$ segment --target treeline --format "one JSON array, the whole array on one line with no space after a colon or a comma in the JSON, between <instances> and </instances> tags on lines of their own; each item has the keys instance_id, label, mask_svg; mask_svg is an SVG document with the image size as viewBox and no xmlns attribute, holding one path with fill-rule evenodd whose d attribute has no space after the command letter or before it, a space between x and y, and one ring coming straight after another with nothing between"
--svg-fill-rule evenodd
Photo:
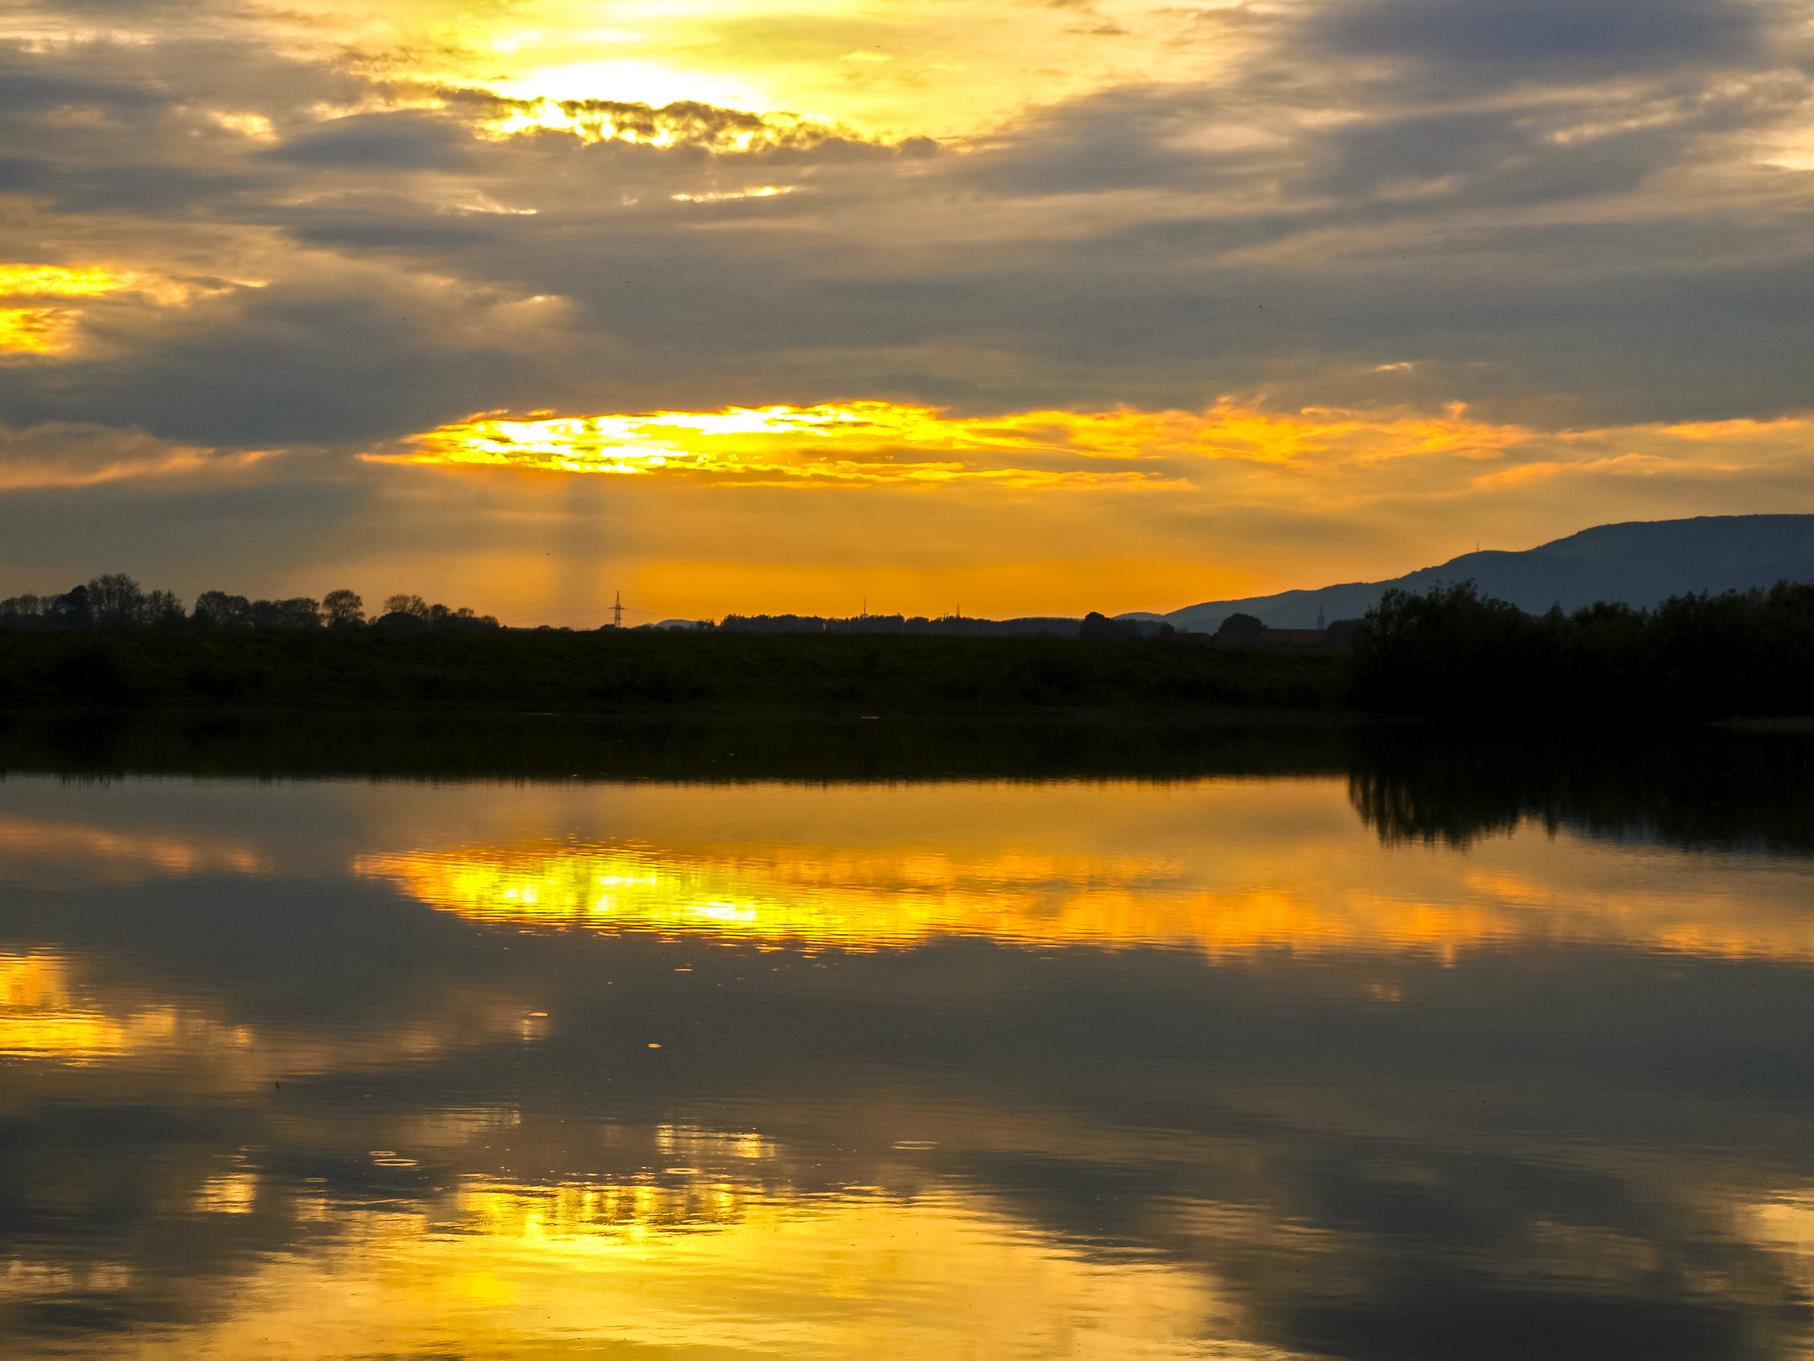
<instances>
[{"instance_id":1,"label":"treeline","mask_svg":"<svg viewBox=\"0 0 1814 1361\"><path fill-rule=\"evenodd\" d=\"M1162 710L1181 717L1221 709L1269 708L1329 712L1343 707L1342 670L1324 649L1222 648L1119 639L882 636L614 630L439 628L216 629L215 628L17 629L0 632L0 711L46 706L297 708L357 711L457 710L594 712L714 710L806 715L999 714L1021 710L1069 710L1094 717Z\"/></svg>"},{"instance_id":2,"label":"treeline","mask_svg":"<svg viewBox=\"0 0 1814 1361\"><path fill-rule=\"evenodd\" d=\"M951 615L939 617L865 614L846 618L795 614L729 615L715 624L703 620L694 627L728 633L897 635L935 637L1111 638L1170 637L1174 631L1172 625L1150 621L1112 620L1094 611L1082 619L1063 617L1024 617L999 620Z\"/></svg>"},{"instance_id":3,"label":"treeline","mask_svg":"<svg viewBox=\"0 0 1814 1361\"><path fill-rule=\"evenodd\" d=\"M1509 603L1483 597L1471 582L1416 595L1394 589L1368 614L1352 643L1352 693L1357 705L1368 710L1490 722L1705 720L1737 716L1806 715L1814 711L1814 584L1780 584L1768 590L1673 597L1650 611L1604 602L1570 613L1527 614Z\"/></svg>"},{"instance_id":4,"label":"treeline","mask_svg":"<svg viewBox=\"0 0 1814 1361\"><path fill-rule=\"evenodd\" d=\"M253 599L220 591L203 592L189 611L172 591L144 589L128 574L105 574L60 594L42 596L29 594L0 599L0 627L64 630L196 629L215 630L298 631L373 627L413 629L436 627L497 629L497 618L424 600L412 594L393 595L384 600L382 610L368 621L363 599L351 590L335 590L320 598Z\"/></svg>"},{"instance_id":5,"label":"treeline","mask_svg":"<svg viewBox=\"0 0 1814 1361\"><path fill-rule=\"evenodd\" d=\"M1146 622L1086 618L1071 636L891 636L863 631L748 628L574 631L501 629L493 618L393 595L371 621L356 593L264 602L208 591L186 612L178 598L117 575L100 577L61 595L0 601L0 704L221 705L363 709L459 708L585 711L651 707L813 712L978 714L1023 709L1066 709L1095 715L1164 710L1180 716L1231 708L1416 715L1482 726L1557 727L1693 723L1740 716L1814 715L1814 585L1780 585L1767 591L1678 597L1648 611L1607 604L1534 616L1462 584L1415 596L1394 590L1352 630L1349 647L1324 632L1257 630L1257 636L1134 636Z\"/></svg>"}]
</instances>

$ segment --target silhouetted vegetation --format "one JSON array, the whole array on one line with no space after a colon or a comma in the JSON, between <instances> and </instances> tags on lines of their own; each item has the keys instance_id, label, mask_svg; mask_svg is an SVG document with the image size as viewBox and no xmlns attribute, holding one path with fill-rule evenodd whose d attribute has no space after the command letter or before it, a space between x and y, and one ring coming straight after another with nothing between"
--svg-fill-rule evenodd
<instances>
[{"instance_id":1,"label":"silhouetted vegetation","mask_svg":"<svg viewBox=\"0 0 1814 1361\"><path fill-rule=\"evenodd\" d=\"M1128 619L1112 619L1097 612L1089 612L1078 625L1077 636L1086 639L1104 639L1111 638L1134 639L1144 636L1164 638L1172 637L1176 631L1171 624Z\"/></svg>"},{"instance_id":2,"label":"silhouetted vegetation","mask_svg":"<svg viewBox=\"0 0 1814 1361\"><path fill-rule=\"evenodd\" d=\"M222 631L313 631L328 627L340 629L366 627L363 601L353 590L335 590L323 598L253 599L217 590L203 592L187 614L181 600L168 590L145 590L128 574L105 574L60 594L42 596L29 594L0 599L0 627L17 630L122 631L148 629ZM373 625L393 624L400 620L413 627L462 628L499 628L498 620L469 609L429 603L415 595L394 595L385 602L385 612Z\"/></svg>"},{"instance_id":3,"label":"silhouetted vegetation","mask_svg":"<svg viewBox=\"0 0 1814 1361\"><path fill-rule=\"evenodd\" d=\"M117 575L98 577L61 595L0 600L0 704L422 710L620 711L649 708L966 714L1035 710L1192 712L1244 708L1337 712L1346 709L1499 725L1633 724L1814 713L1814 585L1670 600L1650 612L1610 604L1534 617L1463 584L1416 596L1393 591L1362 621L1328 630L1275 630L1235 615L1216 637L1173 633L1155 622L1086 617L1068 635L923 632L880 616L786 629L780 617L680 629L504 630L493 618L397 594L370 621L356 593L266 601L207 591L185 615L180 600Z\"/></svg>"},{"instance_id":4,"label":"silhouetted vegetation","mask_svg":"<svg viewBox=\"0 0 1814 1361\"><path fill-rule=\"evenodd\" d=\"M591 779L671 781L1001 779L1338 775L1346 772L1357 726L1342 718L1306 723L1287 715L1268 722L1245 712L1192 719L1170 714L1082 723L1064 713L957 718L915 714L877 720L776 713L611 715L120 712L39 710L0 718L0 775L35 772L98 778L143 774L272 778Z\"/></svg>"},{"instance_id":5,"label":"silhouetted vegetation","mask_svg":"<svg viewBox=\"0 0 1814 1361\"><path fill-rule=\"evenodd\" d=\"M1767 591L1674 597L1649 612L1611 603L1533 617L1502 601L1483 598L1471 583L1439 588L1420 596L1392 590L1366 618L1352 646L1354 698L1364 709L1458 719L1525 722L1698 721L1741 715L1805 714L1814 709L1814 585L1781 584Z\"/></svg>"},{"instance_id":6,"label":"silhouetted vegetation","mask_svg":"<svg viewBox=\"0 0 1814 1361\"><path fill-rule=\"evenodd\" d=\"M1628 731L1598 739L1466 734L1428 724L1256 718L1251 712L1192 718L1174 713L1083 721L1065 713L958 718L914 714L875 721L790 714L495 715L251 714L40 711L0 718L0 774L54 773L93 778L143 774L274 778L579 779L690 781L1274 777L1346 777L1353 809L1384 840L1465 846L1528 823L1596 838L1800 855L1814 855L1814 736L1763 735L1700 729L1664 737Z\"/></svg>"},{"instance_id":7,"label":"silhouetted vegetation","mask_svg":"<svg viewBox=\"0 0 1814 1361\"><path fill-rule=\"evenodd\" d=\"M676 630L577 632L444 627L398 611L412 623L352 628L196 628L107 632L36 629L0 634L0 703L27 705L70 703L390 710L553 710L571 712L685 708L822 713L970 713L1039 710L1194 712L1253 707L1321 711L1342 709L1346 684L1341 657L1323 649L1226 648L1181 640L746 634Z\"/></svg>"},{"instance_id":8,"label":"silhouetted vegetation","mask_svg":"<svg viewBox=\"0 0 1814 1361\"><path fill-rule=\"evenodd\" d=\"M1698 729L1659 740L1627 730L1596 739L1534 740L1529 736L1465 736L1429 727L1358 728L1350 755L1350 797L1357 812L1388 842L1414 841L1465 846L1483 837L1509 833L1526 820L1607 839L1662 842L1698 848L1814 853L1814 736L1771 736Z\"/></svg>"},{"instance_id":9,"label":"silhouetted vegetation","mask_svg":"<svg viewBox=\"0 0 1814 1361\"><path fill-rule=\"evenodd\" d=\"M1261 642L1267 628L1259 618L1251 614L1238 612L1230 615L1221 622L1215 636L1222 642L1251 644Z\"/></svg>"},{"instance_id":10,"label":"silhouetted vegetation","mask_svg":"<svg viewBox=\"0 0 1814 1361\"><path fill-rule=\"evenodd\" d=\"M1102 638L1169 637L1176 631L1171 624L1156 620L1111 619L1095 611L1082 618L1037 616L1003 619L974 618L954 614L940 617L864 614L846 617L789 614L748 616L733 614L716 623L698 620L694 628L734 633L904 635L938 637Z\"/></svg>"}]
</instances>

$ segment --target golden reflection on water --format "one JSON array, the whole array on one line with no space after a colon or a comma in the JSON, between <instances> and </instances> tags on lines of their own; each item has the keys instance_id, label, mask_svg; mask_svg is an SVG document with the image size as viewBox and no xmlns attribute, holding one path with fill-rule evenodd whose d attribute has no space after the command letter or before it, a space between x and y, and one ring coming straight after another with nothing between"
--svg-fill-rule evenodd
<instances>
[{"instance_id":1,"label":"golden reflection on water","mask_svg":"<svg viewBox=\"0 0 1814 1361\"><path fill-rule=\"evenodd\" d=\"M1738 1235L1752 1239L1778 1257L1804 1298L1814 1293L1814 1188L1803 1187L1780 1191L1761 1201L1741 1206L1738 1213Z\"/></svg>"},{"instance_id":2,"label":"golden reflection on water","mask_svg":"<svg viewBox=\"0 0 1814 1361\"><path fill-rule=\"evenodd\" d=\"M929 1050L923 1066L779 1067L772 1087L635 1051L646 1031L586 1023L599 975L563 949L505 952L519 930L636 931L721 942L884 951L954 935L1043 948L1168 946L1222 959L1273 949L1436 956L1544 941L1735 958L1814 959L1806 866L1521 831L1468 847L1388 846L1353 814L1343 781L1316 780L1143 785L279 787L259 835L232 839L41 818L0 821L0 881L10 887L67 861L67 887L107 884L66 916L243 894L244 881L196 880L133 896L115 884L200 873L299 876L405 928L385 963L397 988L366 1009L354 970L326 1015L250 1001L246 980L176 970L129 929L106 950L17 942L0 954L0 1117L39 1137L17 1203L66 1225L0 1266L1 1326L62 1308L104 1320L82 1335L20 1325L15 1355L335 1361L384 1356L949 1359L1287 1357L1243 1338L1282 1335L1259 1274L1303 1278L1311 1300L1361 1301L1405 1272L1404 1187L1495 1216L1494 1255L1467 1270L1520 1291L1587 1292L1636 1308L1665 1282L1672 1297L1772 1309L1814 1279L1814 1197L1790 1156L1758 1169L1741 1140L1711 1156L1666 1121L1682 1090L1657 1092L1657 1129L1583 1139L1573 1112L1616 1076L1570 1066L1539 1032L1535 1060L1556 1064L1558 1118L1513 1080L1483 1106L1494 1072L1466 1043L1453 1068L1417 1045L1327 1069L1264 1051L1192 1075L1161 1041L1124 1050L1077 1088L996 1082L997 1069ZM1632 1222L1560 1198L1509 1207L1498 1175L1470 1202L1465 1159L1506 1157L1526 1175L1549 1160L1619 1182L1643 1215ZM106 1120L64 1151L61 1114L190 1101L187 1143ZM1332 1209L1295 1192L1305 1159L1330 1156L1384 1185ZM377 898L384 889L483 925L455 956L409 952L451 924ZM1416 973L1363 960L1329 977L1359 977L1385 1003L1416 996ZM1635 1025L1656 1025L1656 997L1707 998L1672 969L1643 971ZM99 1160L138 1180L140 1235L126 1245L111 1229L121 1191ZM1795 1148L1794 1106L1719 1111ZM421 1063L408 1082L289 1084L287 1076L390 1072ZM332 970L368 938L324 914ZM1715 1239L1751 1256L1669 1276ZM1484 1024L1459 985L1432 1017ZM1158 976L1117 966L1098 970L1117 996ZM1560 1001L1600 995L1598 979L1562 971ZM1124 1168L1169 1190L1103 1194ZM1681 1023L1723 1044L1711 1005ZM307 899L284 891L250 903L276 913ZM1278 974L1278 992L1313 1001L1319 990ZM1165 1123L1138 1125L1153 1093L1164 1095ZM175 932L213 921L169 909ZM331 797L332 817L295 815Z\"/></svg>"},{"instance_id":3,"label":"golden reflection on water","mask_svg":"<svg viewBox=\"0 0 1814 1361\"><path fill-rule=\"evenodd\" d=\"M100 1009L76 989L68 962L51 954L0 955L0 1057L50 1059L79 1067L177 1045L238 1049L250 1047L251 1034L244 1026L225 1026L169 1005L151 1005L114 1015Z\"/></svg>"},{"instance_id":4,"label":"golden reflection on water","mask_svg":"<svg viewBox=\"0 0 1814 1361\"><path fill-rule=\"evenodd\" d=\"M389 1018L382 1024L357 1028L266 1031L231 1019L220 1005L201 999L177 1000L113 993L105 983L83 978L79 964L61 954L40 951L23 954L0 954L0 1060L25 1060L71 1070L110 1065L153 1090L256 1090L285 1077L401 1067L466 1046L541 1033L522 1003L491 989L468 989L457 997L443 997L423 1016Z\"/></svg>"},{"instance_id":5,"label":"golden reflection on water","mask_svg":"<svg viewBox=\"0 0 1814 1361\"><path fill-rule=\"evenodd\" d=\"M1356 948L1373 944L1445 950L1514 934L1515 922L1495 909L1399 901L1359 892L1326 906L1281 889L1219 893L1167 884L1162 867L1136 859L1108 863L1076 857L1017 854L959 866L929 850L893 860L828 851L824 858L765 860L757 847L725 861L700 861L650 848L586 849L534 845L518 849L361 856L354 866L359 874L390 879L423 903L483 921L628 931L689 932L735 939L862 950L907 947L941 936L974 936L1023 945L1167 945L1199 948L1211 956L1279 945L1307 950Z\"/></svg>"},{"instance_id":6,"label":"golden reflection on water","mask_svg":"<svg viewBox=\"0 0 1814 1361\"><path fill-rule=\"evenodd\" d=\"M0 814L0 877L10 884L92 882L132 883L153 875L187 876L216 871L252 875L270 873L271 859L254 845L218 837L124 830L101 825Z\"/></svg>"},{"instance_id":7,"label":"golden reflection on water","mask_svg":"<svg viewBox=\"0 0 1814 1361\"><path fill-rule=\"evenodd\" d=\"M785 786L744 787L738 792L666 788L616 789L603 815L567 803L521 810L517 829L545 826L551 835L453 843L426 826L418 849L361 853L352 868L437 909L491 923L610 932L683 933L730 942L869 950L911 947L939 937L976 937L1022 946L1166 946L1222 957L1283 948L1296 952L1413 951L1451 959L1464 950L1535 941L1606 944L1684 955L1814 960L1814 915L1804 910L1809 878L1793 866L1746 866L1662 849L1610 847L1531 828L1466 852L1384 846L1354 815L1334 780L1142 785L803 789ZM624 835L588 841L580 829L603 821Z\"/></svg>"},{"instance_id":8,"label":"golden reflection on water","mask_svg":"<svg viewBox=\"0 0 1814 1361\"><path fill-rule=\"evenodd\" d=\"M235 1287L217 1319L179 1333L140 1332L121 1341L115 1357L325 1359L379 1355L454 1355L511 1358L603 1353L688 1358L755 1356L939 1358L1162 1358L1200 1356L1204 1331L1234 1332L1237 1310L1203 1271L1135 1256L1110 1257L1065 1245L978 1200L944 1193L900 1196L877 1190L806 1196L734 1181L669 1184L572 1182L544 1185L474 1179L417 1213L349 1212L331 1244L309 1254L273 1257ZM1226 1355L1280 1356L1238 1346Z\"/></svg>"}]
</instances>

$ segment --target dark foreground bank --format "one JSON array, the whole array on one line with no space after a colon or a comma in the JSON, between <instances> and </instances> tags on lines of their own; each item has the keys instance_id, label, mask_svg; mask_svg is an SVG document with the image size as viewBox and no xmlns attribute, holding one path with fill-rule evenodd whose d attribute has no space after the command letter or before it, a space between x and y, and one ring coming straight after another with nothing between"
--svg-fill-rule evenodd
<instances>
[{"instance_id":1,"label":"dark foreground bank","mask_svg":"<svg viewBox=\"0 0 1814 1361\"><path fill-rule=\"evenodd\" d=\"M1626 729L1594 734L1485 733L1438 723L1223 715L1086 721L1071 713L947 719L933 716L823 719L784 715L411 715L84 711L50 709L0 716L0 780L41 774L86 781L128 778L664 783L837 783L1248 780L1344 778L1354 810L1386 841L1463 847L1511 833L1527 819L1611 840L1655 840L1697 848L1814 852L1814 732L1693 728L1662 735Z\"/></svg>"},{"instance_id":2,"label":"dark foreground bank","mask_svg":"<svg viewBox=\"0 0 1814 1361\"><path fill-rule=\"evenodd\" d=\"M1419 715L1479 727L1683 726L1740 717L1809 715L1814 703L1814 586L1782 584L1768 591L1674 598L1647 612L1612 604L1535 616L1460 584L1416 596L1394 591L1335 643L1279 641L1260 630L1250 644L1225 635L1029 637L633 630L525 631L463 626L290 628L127 625L0 627L0 708L90 707L369 712L498 712L1001 716L1032 713L1135 717L1253 713Z\"/></svg>"},{"instance_id":3,"label":"dark foreground bank","mask_svg":"<svg viewBox=\"0 0 1814 1361\"><path fill-rule=\"evenodd\" d=\"M1228 648L1197 640L901 637L512 631L393 633L378 630L216 633L125 631L112 632L0 631L0 705L412 711L457 710L603 712L634 710L834 713L993 712L1034 709L1200 710L1222 707L1330 711L1343 707L1348 686L1345 655L1332 648Z\"/></svg>"}]
</instances>

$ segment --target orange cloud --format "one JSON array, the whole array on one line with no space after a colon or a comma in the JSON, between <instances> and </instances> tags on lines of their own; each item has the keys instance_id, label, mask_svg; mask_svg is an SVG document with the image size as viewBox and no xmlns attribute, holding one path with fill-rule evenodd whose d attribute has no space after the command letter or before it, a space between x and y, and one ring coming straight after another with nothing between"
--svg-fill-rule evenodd
<instances>
[{"instance_id":1,"label":"orange cloud","mask_svg":"<svg viewBox=\"0 0 1814 1361\"><path fill-rule=\"evenodd\" d=\"M182 476L201 472L243 469L275 456L277 451L259 450L228 453L204 447L163 440L141 432L88 424L52 422L13 431L0 426L0 493L49 489L90 487L132 479Z\"/></svg>"},{"instance_id":2,"label":"orange cloud","mask_svg":"<svg viewBox=\"0 0 1814 1361\"><path fill-rule=\"evenodd\" d=\"M1531 436L1523 427L1476 422L1459 405L1440 415L1393 413L1378 415L1314 408L1290 414L1245 408L1226 400L1202 412L1119 409L1108 411L1031 410L986 417L958 416L936 407L861 400L837 403L590 415L482 413L416 436L399 449L367 453L370 461L416 464L498 466L584 474L689 476L749 484L992 481L1016 487L1114 483L1179 484L1190 464L1210 460L1266 465L1332 460L1365 464L1424 454L1490 458Z\"/></svg>"}]
</instances>

